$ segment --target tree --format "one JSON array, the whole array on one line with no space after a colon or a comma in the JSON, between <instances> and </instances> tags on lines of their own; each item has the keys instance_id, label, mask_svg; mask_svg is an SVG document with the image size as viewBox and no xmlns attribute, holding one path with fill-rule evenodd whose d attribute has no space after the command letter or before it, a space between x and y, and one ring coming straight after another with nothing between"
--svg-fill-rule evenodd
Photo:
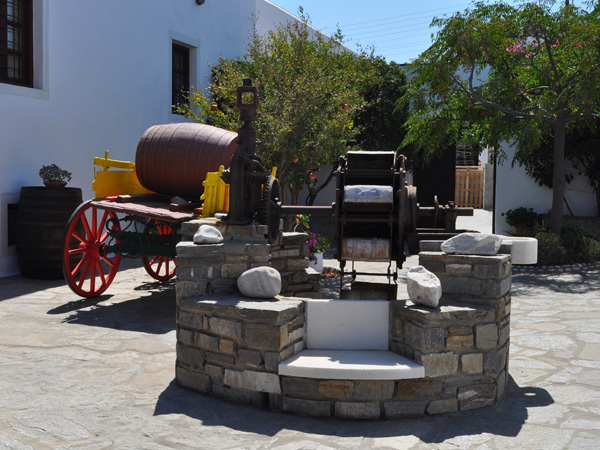
<instances>
[{"instance_id":1,"label":"tree","mask_svg":"<svg viewBox=\"0 0 600 450\"><path fill-rule=\"evenodd\" d=\"M566 134L565 159L573 163L573 167L579 175L584 175L595 193L597 215L600 215L600 119L574 122L568 125ZM539 149L530 153L516 155L515 161L524 166L528 174L537 181L540 185L552 188L553 157L553 135L551 131L542 138ZM565 183L571 182L575 176L571 173L565 173Z\"/></svg>"},{"instance_id":2,"label":"tree","mask_svg":"<svg viewBox=\"0 0 600 450\"><path fill-rule=\"evenodd\" d=\"M403 145L411 144L431 156L447 138L452 143L483 144L499 148L500 142L512 140L518 144L518 151L526 153L536 150L546 130L553 130L553 191L550 229L558 234L562 226L565 179L564 167L566 130L568 122L600 116L595 97L600 81L600 8L595 1L585 9L568 4L553 10L553 1L528 2L513 6L500 1L492 4L477 2L471 7L448 18L435 18L431 25L441 27L432 45L412 65L414 76L404 102L411 105L412 114L407 124L408 132Z\"/></svg>"},{"instance_id":3,"label":"tree","mask_svg":"<svg viewBox=\"0 0 600 450\"><path fill-rule=\"evenodd\" d=\"M245 57L238 59L220 59L219 64L213 71L213 77L208 92L194 91L190 93L193 106L181 109L187 117L228 129L237 129L239 113L235 108L236 90L244 77L251 77L257 87L259 96L258 117L255 124L258 138L257 152L266 166L277 166L279 182L288 188L281 190L284 203L297 203L299 192L321 166L335 162L340 154L346 153L359 130L354 124L352 118L363 102L359 92L365 74L364 65L368 58L349 52L342 46L339 34L330 39L312 29L305 20L301 22L289 22L262 36L255 31L247 47Z\"/></svg>"}]
</instances>

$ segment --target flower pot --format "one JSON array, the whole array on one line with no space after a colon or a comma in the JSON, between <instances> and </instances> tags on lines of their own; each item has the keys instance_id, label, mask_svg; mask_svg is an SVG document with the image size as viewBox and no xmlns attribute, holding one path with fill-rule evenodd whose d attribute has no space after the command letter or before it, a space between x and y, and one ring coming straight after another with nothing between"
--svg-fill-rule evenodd
<instances>
[{"instance_id":1,"label":"flower pot","mask_svg":"<svg viewBox=\"0 0 600 450\"><path fill-rule=\"evenodd\" d=\"M52 189L64 189L67 184L67 182L65 181L44 181L44 185L49 188Z\"/></svg>"},{"instance_id":2,"label":"flower pot","mask_svg":"<svg viewBox=\"0 0 600 450\"><path fill-rule=\"evenodd\" d=\"M65 227L72 213L82 203L82 193L80 188L51 189L43 187L21 187L17 218L17 231L16 242L17 256L21 275L28 278L41 279L59 279L63 277L63 244Z\"/></svg>"},{"instance_id":3,"label":"flower pot","mask_svg":"<svg viewBox=\"0 0 600 450\"><path fill-rule=\"evenodd\" d=\"M316 260L311 260L309 263L309 267L312 268L317 271L317 272L322 274L323 270L323 253L317 253L314 255L316 258Z\"/></svg>"}]
</instances>

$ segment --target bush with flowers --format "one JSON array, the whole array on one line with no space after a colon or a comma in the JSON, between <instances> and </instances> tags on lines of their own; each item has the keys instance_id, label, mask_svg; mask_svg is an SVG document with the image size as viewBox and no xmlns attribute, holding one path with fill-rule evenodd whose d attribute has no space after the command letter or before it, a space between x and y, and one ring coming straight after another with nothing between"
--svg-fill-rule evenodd
<instances>
[{"instance_id":1,"label":"bush with flowers","mask_svg":"<svg viewBox=\"0 0 600 450\"><path fill-rule=\"evenodd\" d=\"M307 246L308 246L307 257L310 261L314 262L317 260L316 253L323 253L331 244L330 238L311 232L309 223L310 215L296 215L296 224L293 231L301 231L304 229L308 233ZM301 226L300 230L297 229Z\"/></svg>"}]
</instances>

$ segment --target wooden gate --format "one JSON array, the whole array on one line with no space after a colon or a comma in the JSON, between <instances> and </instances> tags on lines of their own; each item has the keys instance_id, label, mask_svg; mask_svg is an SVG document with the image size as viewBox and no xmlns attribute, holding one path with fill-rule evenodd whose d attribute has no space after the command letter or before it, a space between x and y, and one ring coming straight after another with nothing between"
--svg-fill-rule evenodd
<instances>
[{"instance_id":1,"label":"wooden gate","mask_svg":"<svg viewBox=\"0 0 600 450\"><path fill-rule=\"evenodd\" d=\"M455 194L456 204L459 207L483 208L484 175L484 168L480 166L465 166L456 168L456 190Z\"/></svg>"}]
</instances>

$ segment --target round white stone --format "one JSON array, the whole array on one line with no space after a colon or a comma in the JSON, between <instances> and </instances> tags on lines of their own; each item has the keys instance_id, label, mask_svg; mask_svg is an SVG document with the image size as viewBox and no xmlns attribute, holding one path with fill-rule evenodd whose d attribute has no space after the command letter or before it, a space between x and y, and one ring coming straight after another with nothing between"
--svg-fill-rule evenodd
<instances>
[{"instance_id":1,"label":"round white stone","mask_svg":"<svg viewBox=\"0 0 600 450\"><path fill-rule=\"evenodd\" d=\"M202 224L198 229L194 235L193 242L197 244L215 244L222 243L224 239L222 235L219 230L215 227L210 225Z\"/></svg>"},{"instance_id":2,"label":"round white stone","mask_svg":"<svg viewBox=\"0 0 600 450\"><path fill-rule=\"evenodd\" d=\"M244 296L252 298L273 298L281 292L281 277L279 272L274 268L264 266L266 267L261 267L250 269L240 275L237 281L238 288Z\"/></svg>"},{"instance_id":3,"label":"round white stone","mask_svg":"<svg viewBox=\"0 0 600 450\"><path fill-rule=\"evenodd\" d=\"M407 275L407 291L412 302L416 304L420 304L431 307L437 307L442 294L441 282L437 276L423 267L424 266L416 266L409 269Z\"/></svg>"}]
</instances>

